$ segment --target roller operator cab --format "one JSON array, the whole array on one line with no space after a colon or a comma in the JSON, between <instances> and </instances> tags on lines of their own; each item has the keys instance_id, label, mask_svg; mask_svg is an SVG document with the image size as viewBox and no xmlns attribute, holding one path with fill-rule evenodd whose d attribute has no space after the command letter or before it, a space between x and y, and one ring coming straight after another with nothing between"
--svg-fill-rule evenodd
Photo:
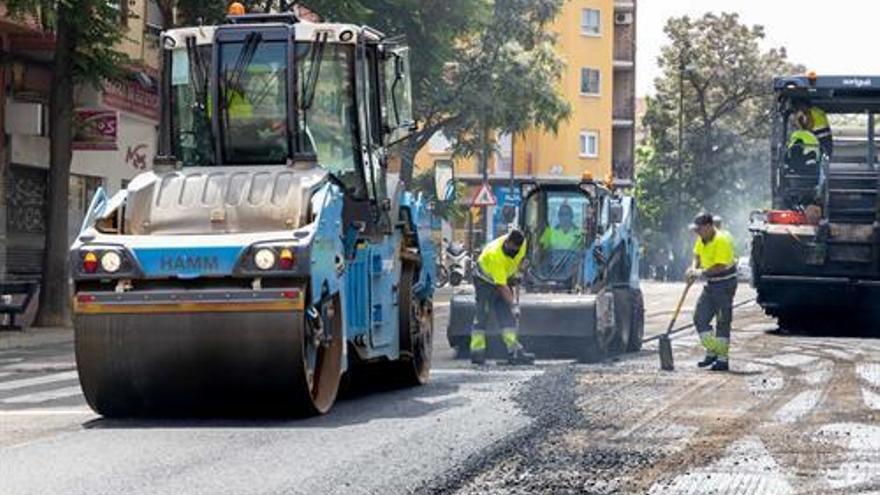
<instances>
[{"instance_id":1,"label":"roller operator cab","mask_svg":"<svg viewBox=\"0 0 880 495\"><path fill-rule=\"evenodd\" d=\"M413 128L407 47L365 26L303 23L292 15L246 15L230 17L227 24L172 30L163 34L165 92L160 153L153 171L137 176L125 190L110 198L99 191L70 254L74 291L76 360L85 397L92 408L106 416L169 414L321 414L333 406L343 373L354 363L383 363L388 379L417 385L427 381L431 362L433 261L427 218L421 202L403 190L397 178L387 172L388 148L408 135Z\"/></svg>"},{"instance_id":2,"label":"roller operator cab","mask_svg":"<svg viewBox=\"0 0 880 495\"><path fill-rule=\"evenodd\" d=\"M849 323L861 318L873 319L878 316L877 302L880 298L880 179L877 154L877 115L880 111L880 77L849 76L827 77L811 75L804 77L781 77L774 80L776 102L771 143L772 209L754 212L750 224L752 239L751 266L759 303L769 315L779 317L782 327L807 329L817 317L847 317L836 321ZM799 131L806 120L819 144L804 141Z\"/></svg>"},{"instance_id":3,"label":"roller operator cab","mask_svg":"<svg viewBox=\"0 0 880 495\"><path fill-rule=\"evenodd\" d=\"M638 278L638 242L634 233L635 200L621 191L591 180L573 181L547 180L540 183L524 182L521 187L523 203L519 224L527 238L527 254L523 264L519 301L520 310L519 335L525 346L542 357L572 357L587 362L598 361L612 353L640 350L644 320L643 301ZM453 296L449 326L447 333L451 345L465 355L476 302L472 291L460 291ZM490 352L503 351L499 336L489 331Z\"/></svg>"}]
</instances>

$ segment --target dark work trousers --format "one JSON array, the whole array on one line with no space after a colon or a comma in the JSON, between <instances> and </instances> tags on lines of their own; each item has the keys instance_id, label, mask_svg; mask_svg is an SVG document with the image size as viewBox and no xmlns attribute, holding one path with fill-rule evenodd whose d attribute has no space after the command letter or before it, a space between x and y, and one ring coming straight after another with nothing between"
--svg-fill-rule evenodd
<instances>
[{"instance_id":1,"label":"dark work trousers","mask_svg":"<svg viewBox=\"0 0 880 495\"><path fill-rule=\"evenodd\" d=\"M734 277L727 280L716 282L707 282L698 300L694 315L694 323L702 344L706 350L707 356L715 357L720 361L728 361L732 318L732 306L738 283L737 279ZM714 332L711 323L714 318L716 326Z\"/></svg>"},{"instance_id":2,"label":"dark work trousers","mask_svg":"<svg viewBox=\"0 0 880 495\"><path fill-rule=\"evenodd\" d=\"M490 317L493 313L496 321L500 328L503 341L509 350L516 348L518 344L516 333L516 321L513 315L511 306L507 302L500 294L497 286L485 281L478 277L474 277L475 297L475 317L472 329L470 347L472 351L486 350L486 333L489 329Z\"/></svg>"}]
</instances>

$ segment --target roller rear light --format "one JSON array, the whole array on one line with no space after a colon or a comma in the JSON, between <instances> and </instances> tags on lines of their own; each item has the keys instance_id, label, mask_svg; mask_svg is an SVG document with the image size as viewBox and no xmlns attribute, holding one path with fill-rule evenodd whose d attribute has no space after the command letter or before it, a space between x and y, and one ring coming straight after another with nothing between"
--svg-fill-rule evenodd
<instances>
[{"instance_id":1,"label":"roller rear light","mask_svg":"<svg viewBox=\"0 0 880 495\"><path fill-rule=\"evenodd\" d=\"M98 260L97 255L93 252L87 252L83 257L82 264L82 268L85 273L93 274L97 272L98 266Z\"/></svg>"}]
</instances>

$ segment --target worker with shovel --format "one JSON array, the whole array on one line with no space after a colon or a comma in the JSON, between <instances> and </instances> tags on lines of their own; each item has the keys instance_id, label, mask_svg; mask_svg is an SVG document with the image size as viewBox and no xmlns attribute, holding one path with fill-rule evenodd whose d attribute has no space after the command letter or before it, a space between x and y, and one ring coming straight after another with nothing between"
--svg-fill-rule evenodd
<instances>
[{"instance_id":1,"label":"worker with shovel","mask_svg":"<svg viewBox=\"0 0 880 495\"><path fill-rule=\"evenodd\" d=\"M508 351L508 362L515 365L532 364L535 358L533 354L526 352L518 340L517 331L517 319L514 313L517 309L514 294L510 286L511 279L518 271L526 252L526 243L524 234L519 230L515 229L486 245L478 259L477 266L474 272L474 282L476 310L474 322L471 332L470 347L471 362L475 364L485 364L487 345L486 331L490 320L490 314L494 313L496 322L501 328L502 339Z\"/></svg>"},{"instance_id":2,"label":"worker with shovel","mask_svg":"<svg viewBox=\"0 0 880 495\"><path fill-rule=\"evenodd\" d=\"M694 323L702 344L706 350L706 357L697 364L702 368L710 366L712 371L727 371L729 367L729 351L733 301L737 287L735 252L733 239L730 233L715 227L712 214L702 213L695 218L691 228L698 236L694 248L694 264L686 273L688 283L703 279L706 283L698 301L694 314ZM711 324L714 317L716 326L714 333Z\"/></svg>"}]
</instances>

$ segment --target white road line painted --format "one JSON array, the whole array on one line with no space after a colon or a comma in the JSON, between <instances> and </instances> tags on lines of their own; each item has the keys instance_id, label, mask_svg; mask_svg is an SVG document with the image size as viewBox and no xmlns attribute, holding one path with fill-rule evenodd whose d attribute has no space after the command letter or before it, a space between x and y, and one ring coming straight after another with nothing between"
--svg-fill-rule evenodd
<instances>
[{"instance_id":1,"label":"white road line painted","mask_svg":"<svg viewBox=\"0 0 880 495\"><path fill-rule=\"evenodd\" d=\"M863 380L876 387L880 387L880 363L862 363L857 365L856 370Z\"/></svg>"},{"instance_id":2,"label":"white road line painted","mask_svg":"<svg viewBox=\"0 0 880 495\"><path fill-rule=\"evenodd\" d=\"M81 387L79 385L68 387L38 392L16 396L0 400L0 403L7 404L36 404L76 396L81 395Z\"/></svg>"},{"instance_id":3,"label":"white road line painted","mask_svg":"<svg viewBox=\"0 0 880 495\"><path fill-rule=\"evenodd\" d=\"M56 415L60 416L75 415L95 415L94 411L86 407L82 408L52 408L34 409L12 410L0 410L0 417L7 416L51 416Z\"/></svg>"},{"instance_id":4,"label":"white road line painted","mask_svg":"<svg viewBox=\"0 0 880 495\"><path fill-rule=\"evenodd\" d=\"M874 392L867 388L861 388L863 400L868 407L875 410L880 410L880 395Z\"/></svg>"},{"instance_id":5,"label":"white road line painted","mask_svg":"<svg viewBox=\"0 0 880 495\"><path fill-rule=\"evenodd\" d=\"M16 380L0 382L0 391L5 391L57 382L77 379L77 371L67 371L69 372L58 373L47 375Z\"/></svg>"},{"instance_id":6,"label":"white road line painted","mask_svg":"<svg viewBox=\"0 0 880 495\"><path fill-rule=\"evenodd\" d=\"M834 465L825 470L823 477L831 488L837 490L843 490L850 487L869 485L875 485L880 479L880 463L877 462L876 453L877 446L880 442L880 427L868 424L856 423L836 423L823 426L814 436L814 440L819 443L832 442L846 449L844 454L845 461Z\"/></svg>"},{"instance_id":7,"label":"white road line painted","mask_svg":"<svg viewBox=\"0 0 880 495\"><path fill-rule=\"evenodd\" d=\"M772 331L778 329L778 325L775 323L753 323L755 324L750 324L742 328L741 330L746 331L761 332Z\"/></svg>"},{"instance_id":8,"label":"white road line painted","mask_svg":"<svg viewBox=\"0 0 880 495\"><path fill-rule=\"evenodd\" d=\"M787 403L777 410L774 416L775 421L785 423L794 423L810 412L818 404L821 394L821 390L807 390L798 394Z\"/></svg>"},{"instance_id":9,"label":"white road line painted","mask_svg":"<svg viewBox=\"0 0 880 495\"><path fill-rule=\"evenodd\" d=\"M795 493L786 476L781 473L782 469L758 437L747 437L728 447L724 457L708 466L697 468L692 471L676 477L672 481L660 480L649 491L649 495L700 495L710 493L730 493L756 495L784 495Z\"/></svg>"},{"instance_id":10,"label":"white road line painted","mask_svg":"<svg viewBox=\"0 0 880 495\"><path fill-rule=\"evenodd\" d=\"M0 372L0 378L3 378L9 376L13 374L12 372Z\"/></svg>"},{"instance_id":11,"label":"white road line painted","mask_svg":"<svg viewBox=\"0 0 880 495\"><path fill-rule=\"evenodd\" d=\"M57 372L75 370L77 365L72 361L63 362L65 361L44 361L42 362L33 362L10 365L0 367L0 370L16 372Z\"/></svg>"},{"instance_id":12,"label":"white road line painted","mask_svg":"<svg viewBox=\"0 0 880 495\"><path fill-rule=\"evenodd\" d=\"M806 372L798 377L808 384L814 386L822 385L827 382L832 376L834 367L833 362L825 360L821 360L814 365L804 368Z\"/></svg>"},{"instance_id":13,"label":"white road line painted","mask_svg":"<svg viewBox=\"0 0 880 495\"><path fill-rule=\"evenodd\" d=\"M817 357L803 354L790 353L792 354L780 354L772 357L756 359L755 361L777 366L796 367L801 367L818 359Z\"/></svg>"}]
</instances>

